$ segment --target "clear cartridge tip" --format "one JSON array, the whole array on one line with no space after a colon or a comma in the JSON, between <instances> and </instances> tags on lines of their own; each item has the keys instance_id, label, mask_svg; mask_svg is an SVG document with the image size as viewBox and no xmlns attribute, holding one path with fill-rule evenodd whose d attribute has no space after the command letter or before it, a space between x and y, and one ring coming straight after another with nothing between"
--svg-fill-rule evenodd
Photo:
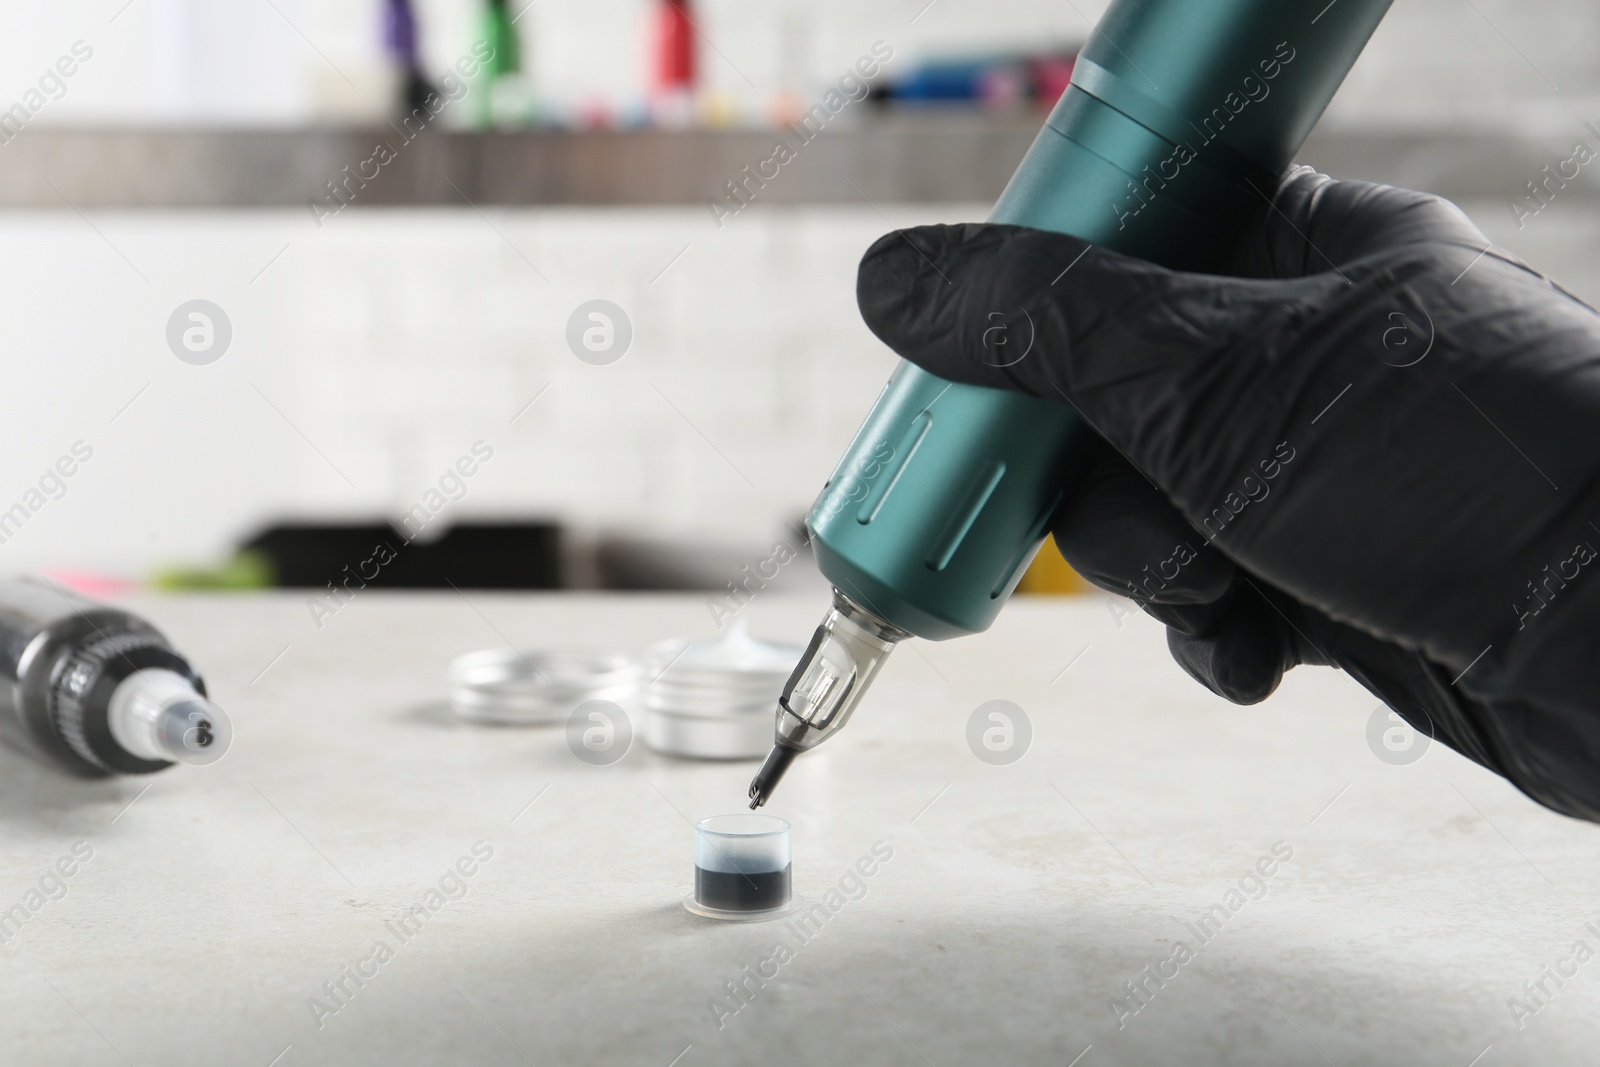
<instances>
[{"instance_id":1,"label":"clear cartridge tip","mask_svg":"<svg viewBox=\"0 0 1600 1067\"><path fill-rule=\"evenodd\" d=\"M751 809L763 806L795 758L835 734L847 721L896 642L911 636L853 602L836 588L831 608L784 686L776 709L774 746L750 785Z\"/></svg>"}]
</instances>

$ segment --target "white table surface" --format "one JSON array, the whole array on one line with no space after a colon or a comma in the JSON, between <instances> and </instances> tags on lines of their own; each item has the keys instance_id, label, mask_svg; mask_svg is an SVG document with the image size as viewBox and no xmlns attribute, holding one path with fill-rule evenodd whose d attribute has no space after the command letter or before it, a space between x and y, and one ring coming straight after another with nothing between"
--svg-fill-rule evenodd
<instances>
[{"instance_id":1,"label":"white table surface","mask_svg":"<svg viewBox=\"0 0 1600 1067\"><path fill-rule=\"evenodd\" d=\"M880 840L894 853L806 944L780 924L715 924L682 911L692 872L692 819L741 809L752 763L686 763L636 748L610 768L580 764L557 729L482 729L453 722L441 704L450 657L497 644L639 648L662 638L711 632L701 597L393 595L369 591L317 628L300 596L218 596L133 599L200 667L236 725L236 747L220 764L116 781L74 782L5 750L0 911L19 902L79 840L94 853L0 950L0 1063L33 1065L580 1064L698 1067L711 1064L1108 1064L1558 1065L1596 1063L1600 960L1588 961L1518 1029L1506 1002L1584 941L1600 952L1600 902L1592 892L1600 829L1549 813L1440 745L1407 767L1378 760L1365 736L1374 701L1340 673L1302 668L1263 707L1236 709L1200 690L1169 661L1159 627L1137 616L1119 620L1101 599L1016 601L988 635L899 650L849 729L796 766L768 809L794 821L795 888L816 901ZM980 763L964 741L970 713L988 699L1010 699L1028 712L1036 735L1024 759L1003 768ZM387 927L481 840L494 854L406 943ZM1294 853L1205 945L1187 929L1280 841ZM743 612L758 635L803 643L823 611L820 599L766 596ZM1182 939L1195 955L1119 1028L1109 1002ZM782 939L794 956L720 1029L709 1004ZM319 1027L308 1002L383 940L393 955Z\"/></svg>"}]
</instances>

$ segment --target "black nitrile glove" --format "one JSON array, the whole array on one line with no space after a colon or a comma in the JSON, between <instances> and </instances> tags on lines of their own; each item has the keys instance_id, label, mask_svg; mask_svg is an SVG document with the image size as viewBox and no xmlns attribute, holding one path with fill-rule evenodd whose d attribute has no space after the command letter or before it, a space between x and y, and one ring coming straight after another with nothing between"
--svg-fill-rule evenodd
<instances>
[{"instance_id":1,"label":"black nitrile glove","mask_svg":"<svg viewBox=\"0 0 1600 1067\"><path fill-rule=\"evenodd\" d=\"M1168 626L1170 650L1188 674L1235 703L1262 701L1296 663L1330 663L1347 671L1415 727L1507 778L1539 802L1572 816L1600 820L1600 314L1490 243L1455 206L1433 196L1368 183L1338 182L1304 168L1292 171L1239 244L1232 277L1178 273L1058 234L991 224L923 227L884 236L864 256L857 287L866 324L899 354L943 378L1028 393L1072 407L1109 442L1055 522L1055 539L1068 561L1097 586L1132 597Z\"/></svg>"}]
</instances>

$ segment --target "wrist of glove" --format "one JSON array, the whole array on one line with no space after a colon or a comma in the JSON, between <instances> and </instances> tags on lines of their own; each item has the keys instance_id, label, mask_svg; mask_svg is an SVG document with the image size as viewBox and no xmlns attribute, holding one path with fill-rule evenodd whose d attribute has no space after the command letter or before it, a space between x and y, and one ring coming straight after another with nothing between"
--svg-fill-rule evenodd
<instances>
[{"instance_id":1,"label":"wrist of glove","mask_svg":"<svg viewBox=\"0 0 1600 1067\"><path fill-rule=\"evenodd\" d=\"M1213 692L1243 704L1265 699L1297 663L1340 666L1418 729L1507 777L1542 804L1600 822L1600 675L1589 651L1600 605L1600 437L1600 315L1523 264L1499 252L1453 205L1422 193L1329 179L1304 168L1291 173L1239 244L1232 277L1181 274L1057 234L1005 226L924 227L885 236L864 257L857 292L867 325L902 356L949 380L1023 391L1074 408L1107 442L1053 529L1064 556L1095 585L1131 597L1167 626L1174 659ZM1020 360L994 350L1010 334L1032 344Z\"/></svg>"}]
</instances>

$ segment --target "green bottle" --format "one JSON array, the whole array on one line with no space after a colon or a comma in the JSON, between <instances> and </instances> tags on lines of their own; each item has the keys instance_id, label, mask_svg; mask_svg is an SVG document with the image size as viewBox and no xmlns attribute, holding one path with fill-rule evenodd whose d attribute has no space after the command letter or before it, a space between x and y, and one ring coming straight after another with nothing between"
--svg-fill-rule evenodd
<instances>
[{"instance_id":1,"label":"green bottle","mask_svg":"<svg viewBox=\"0 0 1600 1067\"><path fill-rule=\"evenodd\" d=\"M513 124L526 116L526 97L520 77L522 71L521 44L507 0L487 0L481 19L479 40L487 46L489 58L484 61L482 68L483 88L479 108L479 126Z\"/></svg>"}]
</instances>

